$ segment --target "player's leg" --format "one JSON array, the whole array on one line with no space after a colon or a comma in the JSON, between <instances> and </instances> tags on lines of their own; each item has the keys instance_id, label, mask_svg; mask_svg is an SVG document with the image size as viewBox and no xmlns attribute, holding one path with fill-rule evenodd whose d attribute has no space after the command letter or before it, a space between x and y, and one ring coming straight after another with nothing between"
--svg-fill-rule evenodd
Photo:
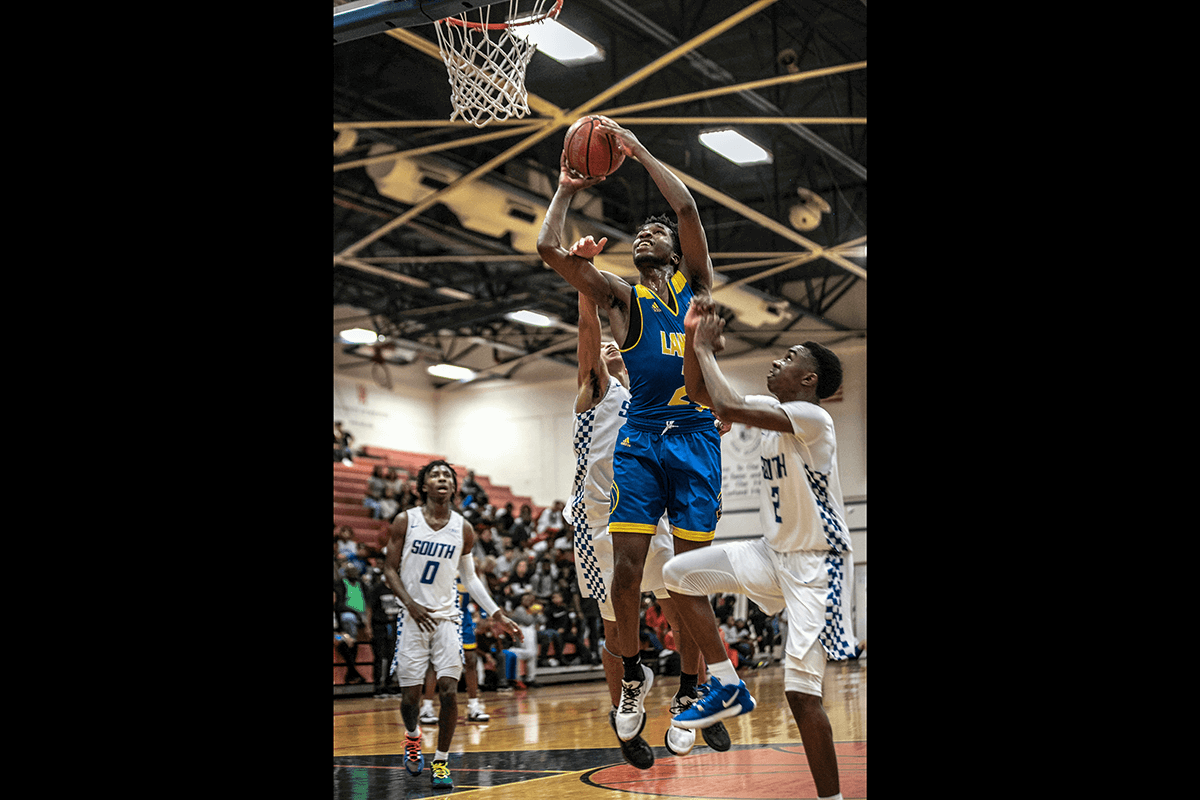
<instances>
[{"instance_id":1,"label":"player's leg","mask_svg":"<svg viewBox=\"0 0 1200 800\"><path fill-rule=\"evenodd\" d=\"M429 637L414 623L405 624L403 611L397 621L396 646L392 661L394 674L401 693L401 717L405 728L404 763L406 770L413 775L420 774L424 766L424 759L421 750L421 739L418 712L429 656Z\"/></svg>"},{"instance_id":2,"label":"player's leg","mask_svg":"<svg viewBox=\"0 0 1200 800\"><path fill-rule=\"evenodd\" d=\"M737 674L720 639L714 614L707 597L714 593L736 592L750 594L734 566L735 557L739 564L750 561L755 556L754 543L733 543L692 550L676 556L670 560L664 570L664 582L674 601L676 611L683 628L693 637L706 661L710 679L703 697L675 716L675 725L688 728L704 728L725 718L753 711L755 701Z\"/></svg>"},{"instance_id":3,"label":"player's leg","mask_svg":"<svg viewBox=\"0 0 1200 800\"><path fill-rule=\"evenodd\" d=\"M796 661L790 659L785 671L785 694L799 730L809 766L819 797L833 797L840 792L837 759L831 725L822 703L822 686L826 657L823 645L817 640L811 646L803 659Z\"/></svg>"},{"instance_id":4,"label":"player's leg","mask_svg":"<svg viewBox=\"0 0 1200 800\"><path fill-rule=\"evenodd\" d=\"M644 564L652 537L643 533L612 533L614 564L611 591L611 601L618 628L616 642L609 645L610 649L623 658L636 657L640 652L639 632L640 628L641 588Z\"/></svg>"},{"instance_id":5,"label":"player's leg","mask_svg":"<svg viewBox=\"0 0 1200 800\"><path fill-rule=\"evenodd\" d=\"M438 726L437 748L431 764L431 784L437 788L452 788L453 784L448 767L449 750L457 724L458 709L457 702L457 688L463 665L462 633L461 625L447 620L439 622L433 634L431 658L437 677L437 688L440 704Z\"/></svg>"}]
</instances>

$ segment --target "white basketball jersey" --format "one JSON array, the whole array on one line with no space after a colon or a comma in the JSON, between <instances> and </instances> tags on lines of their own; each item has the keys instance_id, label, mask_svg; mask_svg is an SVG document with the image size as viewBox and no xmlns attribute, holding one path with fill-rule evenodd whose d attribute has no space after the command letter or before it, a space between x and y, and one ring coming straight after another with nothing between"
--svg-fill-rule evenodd
<instances>
[{"instance_id":1,"label":"white basketball jersey","mask_svg":"<svg viewBox=\"0 0 1200 800\"><path fill-rule=\"evenodd\" d=\"M419 506L406 510L408 521L404 552L402 553L399 574L403 585L415 601L428 609L433 617L457 621L460 617L458 582L458 567L462 553L464 517L452 510L447 524L438 530L431 530Z\"/></svg>"},{"instance_id":2,"label":"white basketball jersey","mask_svg":"<svg viewBox=\"0 0 1200 800\"><path fill-rule=\"evenodd\" d=\"M564 511L564 516L578 531L592 524L607 522L610 510L610 497L613 475L613 457L618 433L625 421L625 411L632 394L612 375L604 395L596 406L581 414L575 414L573 424L573 445L576 457L576 468L570 501Z\"/></svg>"},{"instance_id":3,"label":"white basketball jersey","mask_svg":"<svg viewBox=\"0 0 1200 800\"><path fill-rule=\"evenodd\" d=\"M760 516L766 541L773 550L780 553L802 550L832 551L836 553L849 553L851 549L843 508L843 500L836 455L836 441L832 418L823 408L811 402L795 401L781 404L776 398L768 396L751 396L747 400L782 408L792 422L793 434L763 429L760 453L762 472Z\"/></svg>"}]
</instances>

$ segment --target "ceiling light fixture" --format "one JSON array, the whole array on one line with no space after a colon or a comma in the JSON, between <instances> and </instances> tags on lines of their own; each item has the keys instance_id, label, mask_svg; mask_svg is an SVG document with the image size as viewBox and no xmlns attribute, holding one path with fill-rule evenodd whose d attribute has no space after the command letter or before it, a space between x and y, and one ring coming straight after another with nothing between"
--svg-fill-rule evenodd
<instances>
[{"instance_id":1,"label":"ceiling light fixture","mask_svg":"<svg viewBox=\"0 0 1200 800\"><path fill-rule=\"evenodd\" d=\"M736 131L731 129L704 132L699 135L700 143L722 156L740 165L746 165L771 163L773 159L771 153Z\"/></svg>"},{"instance_id":2,"label":"ceiling light fixture","mask_svg":"<svg viewBox=\"0 0 1200 800\"><path fill-rule=\"evenodd\" d=\"M378 339L377 334L373 331L360 328L355 328L342 331L339 335L342 341L346 343L357 344L374 344Z\"/></svg>"},{"instance_id":3,"label":"ceiling light fixture","mask_svg":"<svg viewBox=\"0 0 1200 800\"><path fill-rule=\"evenodd\" d=\"M427 372L432 375L458 381L474 379L478 374L470 369L443 363L427 367Z\"/></svg>"},{"instance_id":4,"label":"ceiling light fixture","mask_svg":"<svg viewBox=\"0 0 1200 800\"><path fill-rule=\"evenodd\" d=\"M510 33L523 35L536 46L539 51L559 62L568 65L598 62L604 60L604 51L597 45L553 19L548 19L543 22L521 27L509 28Z\"/></svg>"},{"instance_id":5,"label":"ceiling light fixture","mask_svg":"<svg viewBox=\"0 0 1200 800\"><path fill-rule=\"evenodd\" d=\"M541 327L549 327L555 324L555 320L548 316L539 313L525 310L515 312L511 312L505 315L506 319L525 324Z\"/></svg>"}]
</instances>

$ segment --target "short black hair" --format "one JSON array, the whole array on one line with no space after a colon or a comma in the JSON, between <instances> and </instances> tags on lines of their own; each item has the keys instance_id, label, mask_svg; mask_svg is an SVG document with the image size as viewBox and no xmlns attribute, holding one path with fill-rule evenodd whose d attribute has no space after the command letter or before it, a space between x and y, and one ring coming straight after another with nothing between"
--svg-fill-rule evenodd
<instances>
[{"instance_id":1,"label":"short black hair","mask_svg":"<svg viewBox=\"0 0 1200 800\"><path fill-rule=\"evenodd\" d=\"M425 479L428 473L436 466L443 466L450 470L454 483L454 488L456 492L458 487L457 480L457 475L452 465L444 460L439 459L430 462L421 468L418 473L417 480L417 490L422 506L427 500L427 492L425 488Z\"/></svg>"},{"instance_id":2,"label":"short black hair","mask_svg":"<svg viewBox=\"0 0 1200 800\"><path fill-rule=\"evenodd\" d=\"M816 393L819 399L824 399L833 395L840 388L843 378L843 371L840 358L828 348L816 342L806 341L801 344L808 350L816 364L816 371L818 378Z\"/></svg>"},{"instance_id":3,"label":"short black hair","mask_svg":"<svg viewBox=\"0 0 1200 800\"><path fill-rule=\"evenodd\" d=\"M682 258L682 254L680 246L678 227L677 223L667 215L655 215L647 218L639 227L638 231L652 224L661 224L668 228L672 234L673 244L673 252Z\"/></svg>"}]
</instances>

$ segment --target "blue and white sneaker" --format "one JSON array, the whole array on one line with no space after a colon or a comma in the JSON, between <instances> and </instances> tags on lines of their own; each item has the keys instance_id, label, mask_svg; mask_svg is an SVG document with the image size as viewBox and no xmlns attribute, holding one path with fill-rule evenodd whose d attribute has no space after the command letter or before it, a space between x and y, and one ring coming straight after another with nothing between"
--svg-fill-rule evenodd
<instances>
[{"instance_id":1,"label":"blue and white sneaker","mask_svg":"<svg viewBox=\"0 0 1200 800\"><path fill-rule=\"evenodd\" d=\"M749 692L744 682L739 680L736 684L724 684L715 676L711 676L706 686L707 690L700 699L674 717L673 725L684 728L694 729L707 727L721 720L748 713L755 708L756 702Z\"/></svg>"}]
</instances>

